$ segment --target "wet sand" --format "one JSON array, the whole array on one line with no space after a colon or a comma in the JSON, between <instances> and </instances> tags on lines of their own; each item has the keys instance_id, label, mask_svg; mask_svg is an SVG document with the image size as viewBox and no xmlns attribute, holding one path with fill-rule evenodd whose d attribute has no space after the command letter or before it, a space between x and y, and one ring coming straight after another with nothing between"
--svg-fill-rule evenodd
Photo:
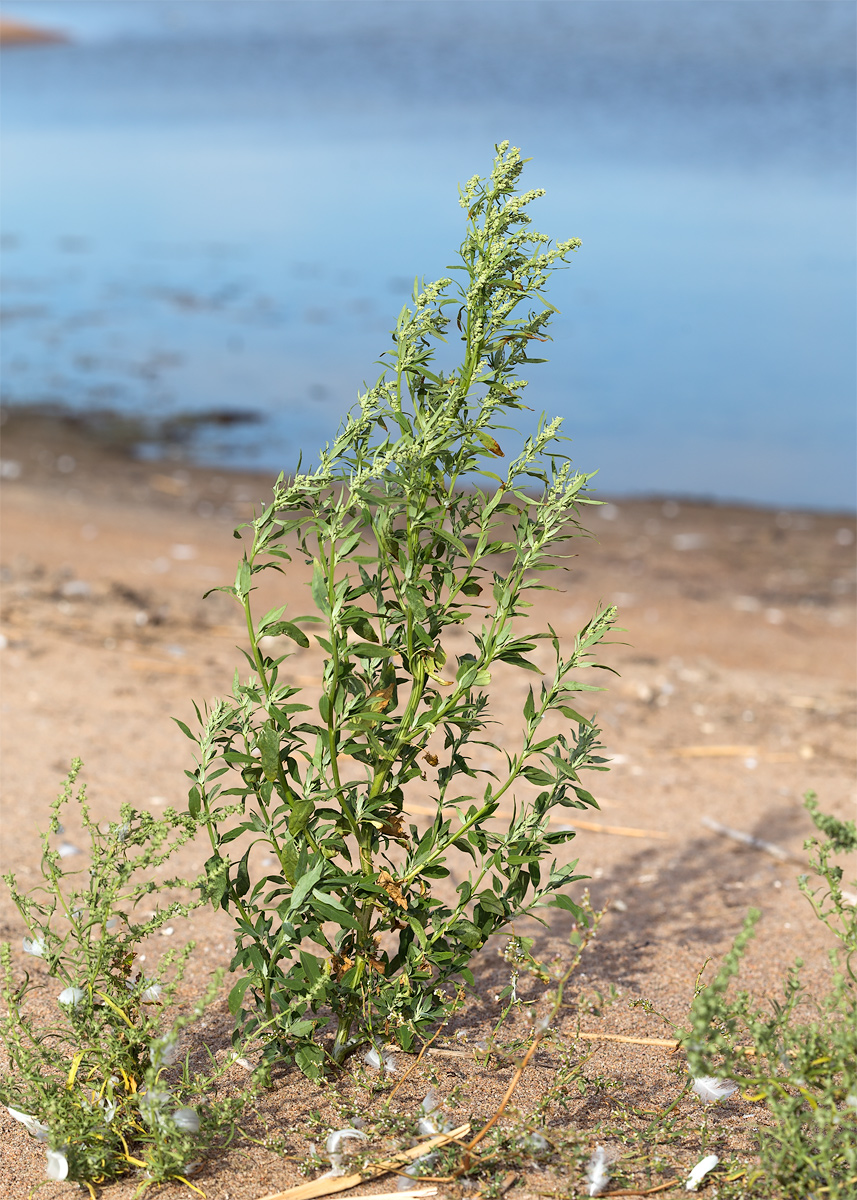
<instances>
[{"instance_id":1,"label":"wet sand","mask_svg":"<svg viewBox=\"0 0 857 1200\"><path fill-rule=\"evenodd\" d=\"M824 808L843 818L855 816L855 516L786 512L660 499L620 499L585 516L594 537L580 540L560 591L539 593L532 621L570 637L600 602L618 604L623 632L601 659L617 671L593 704L603 725L611 771L588 779L602 812L580 814L606 829L580 829L571 847L598 905L612 901L598 940L577 976L560 1028L661 1037L665 1027L630 1002L644 996L672 1021L683 1022L701 965L724 954L751 904L763 910L762 925L742 972L743 983L761 995L776 996L786 967L800 953L813 987L825 987L827 942L796 886L804 840L813 830L800 801L807 788L817 791ZM167 462L136 463L113 444L64 425L11 421L4 426L2 454L2 761L3 868L35 883L40 851L37 835L71 757L81 756L95 814L106 820L124 800L141 807L184 806L189 745L170 717L193 721L192 703L229 692L242 638L238 608L221 593L202 600L205 590L232 582L239 548L231 531L269 491L270 479ZM307 1153L307 1113L332 1113L329 1094L310 1087L292 1070L263 1103L298 1159L289 1161L247 1144L211 1159L194 1180L212 1200L251 1200L301 1181L297 1162ZM665 1107L680 1088L669 1053L656 1047L591 1042L590 1071L622 1079L624 1101ZM441 1101L459 1084L464 1095L447 1115L479 1122L495 1111L512 1069L484 1070L466 1055L433 1059ZM198 995L213 968L229 964L231 936L224 914L207 911L176 925L173 943L198 942L183 995ZM477 963L477 994L447 1032L466 1031L468 1046L488 1032L510 970L491 945ZM0 1170L1 1193L20 1198L44 1177L44 1149L0 1112L6 1150ZM747 1149L749 1104L735 1098L711 1115L727 1146ZM513 1103L524 1114L547 1088L557 1065L547 1050L525 1074ZM228 1054L231 1019L221 1001L195 1034L220 1056ZM711 832L703 816L778 845L793 857L787 863ZM496 714L506 729L517 723L529 679L510 672ZM587 1129L608 1110L581 1098L545 1123ZM288 669L311 698L319 693L320 651L296 654ZM544 1170L525 1173L507 1194L517 1200L569 1183ZM567 920L559 914L537 945L538 956L567 955ZM428 1084L421 1068L393 1102L401 1113L415 1113ZM21 923L4 894L0 901L1 935L20 947ZM620 997L595 1015L579 998L613 985ZM176 873L195 873L205 856L201 845L183 850ZM304 594L302 569L291 572L278 602ZM105 1200L127 1200L136 1185L130 1180L103 1188ZM38 1193L45 1200L78 1193L74 1185L52 1183ZM390 1177L347 1194L396 1190ZM536 1003L543 989L528 979L520 986ZM610 831L629 827L661 836L635 837ZM189 1194L177 1184L159 1192L167 1197ZM237 1066L227 1086L243 1086ZM442 1184L439 1195L465 1194Z\"/></svg>"}]
</instances>

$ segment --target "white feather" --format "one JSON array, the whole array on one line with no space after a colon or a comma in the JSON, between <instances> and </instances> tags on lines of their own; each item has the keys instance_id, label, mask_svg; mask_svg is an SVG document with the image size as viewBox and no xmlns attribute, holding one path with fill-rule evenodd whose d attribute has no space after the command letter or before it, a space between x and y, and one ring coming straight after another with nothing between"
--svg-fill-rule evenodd
<instances>
[{"instance_id":1,"label":"white feather","mask_svg":"<svg viewBox=\"0 0 857 1200\"><path fill-rule=\"evenodd\" d=\"M183 1107L176 1110L173 1115L173 1119L178 1129L183 1132L194 1133L198 1133L200 1126L200 1120L198 1115L194 1109L187 1107Z\"/></svg>"},{"instance_id":2,"label":"white feather","mask_svg":"<svg viewBox=\"0 0 857 1200\"><path fill-rule=\"evenodd\" d=\"M11 1107L7 1107L7 1110L14 1119L23 1125L31 1135L42 1141L46 1140L49 1134L49 1130L47 1126L39 1122L37 1118Z\"/></svg>"},{"instance_id":3,"label":"white feather","mask_svg":"<svg viewBox=\"0 0 857 1200\"><path fill-rule=\"evenodd\" d=\"M47 1161L46 1168L46 1172L48 1179L55 1181L62 1181L66 1179L68 1174L69 1166L66 1154L64 1150L53 1150L46 1148Z\"/></svg>"},{"instance_id":4,"label":"white feather","mask_svg":"<svg viewBox=\"0 0 857 1200\"><path fill-rule=\"evenodd\" d=\"M62 991L58 997L58 1002L61 1006L66 1007L76 1008L83 1002L86 994L84 990L75 986L69 986Z\"/></svg>"},{"instance_id":5,"label":"white feather","mask_svg":"<svg viewBox=\"0 0 857 1200\"><path fill-rule=\"evenodd\" d=\"M595 1197L601 1194L609 1181L609 1172L607 1168L607 1156L603 1146L597 1145L589 1164L587 1172L587 1181L589 1185L588 1196Z\"/></svg>"},{"instance_id":6,"label":"white feather","mask_svg":"<svg viewBox=\"0 0 857 1200\"><path fill-rule=\"evenodd\" d=\"M693 1169L688 1178L685 1186L685 1190L691 1192L697 1191L698 1187L704 1176L712 1170L719 1162L719 1158L716 1154L711 1154L702 1159Z\"/></svg>"},{"instance_id":7,"label":"white feather","mask_svg":"<svg viewBox=\"0 0 857 1200\"><path fill-rule=\"evenodd\" d=\"M340 1142L344 1139L350 1138L361 1139L366 1139L366 1134L359 1130L351 1127L347 1127L331 1132L328 1136L326 1143L326 1150L328 1155L332 1156L340 1152Z\"/></svg>"},{"instance_id":8,"label":"white feather","mask_svg":"<svg viewBox=\"0 0 857 1200\"><path fill-rule=\"evenodd\" d=\"M326 1142L326 1150L331 1163L331 1169L319 1178L335 1178L345 1174L342 1160L344 1155L340 1149L341 1140L349 1138L366 1139L366 1135L359 1130L352 1127L348 1127L331 1132L328 1136Z\"/></svg>"},{"instance_id":9,"label":"white feather","mask_svg":"<svg viewBox=\"0 0 857 1200\"><path fill-rule=\"evenodd\" d=\"M716 1103L733 1095L738 1089L737 1085L729 1081L709 1076L694 1078L692 1088L693 1092L697 1094L704 1104Z\"/></svg>"}]
</instances>

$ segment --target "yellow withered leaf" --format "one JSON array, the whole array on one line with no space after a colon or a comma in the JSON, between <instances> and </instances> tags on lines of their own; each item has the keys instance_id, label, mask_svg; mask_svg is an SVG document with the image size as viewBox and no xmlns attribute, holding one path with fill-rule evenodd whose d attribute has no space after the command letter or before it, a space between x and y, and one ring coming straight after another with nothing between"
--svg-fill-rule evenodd
<instances>
[{"instance_id":1,"label":"yellow withered leaf","mask_svg":"<svg viewBox=\"0 0 857 1200\"><path fill-rule=\"evenodd\" d=\"M387 687L373 690L366 699L374 711L381 712L385 711L389 704L392 697L395 686L395 682L391 682Z\"/></svg>"},{"instance_id":2,"label":"yellow withered leaf","mask_svg":"<svg viewBox=\"0 0 857 1200\"><path fill-rule=\"evenodd\" d=\"M500 457L504 457L504 452L496 440L488 434L481 430L477 430L476 435L479 440L491 454Z\"/></svg>"},{"instance_id":3,"label":"yellow withered leaf","mask_svg":"<svg viewBox=\"0 0 857 1200\"><path fill-rule=\"evenodd\" d=\"M383 869L378 872L377 881L397 906L403 909L407 909L407 902L401 890L392 876L385 870Z\"/></svg>"}]
</instances>

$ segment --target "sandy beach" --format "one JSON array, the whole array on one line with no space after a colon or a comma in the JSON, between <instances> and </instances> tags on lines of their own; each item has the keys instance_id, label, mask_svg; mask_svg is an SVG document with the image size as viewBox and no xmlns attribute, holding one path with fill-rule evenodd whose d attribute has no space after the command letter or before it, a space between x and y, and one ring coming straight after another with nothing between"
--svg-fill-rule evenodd
<instances>
[{"instance_id":1,"label":"sandy beach","mask_svg":"<svg viewBox=\"0 0 857 1200\"><path fill-rule=\"evenodd\" d=\"M4 18L0 18L0 46L11 47L17 46L44 45L63 43L68 40L66 36L53 30L31 25L27 23Z\"/></svg>"},{"instance_id":2,"label":"sandy beach","mask_svg":"<svg viewBox=\"0 0 857 1200\"><path fill-rule=\"evenodd\" d=\"M611 771L588 782L601 807L571 845L597 905L612 905L561 1014L563 1037L575 1030L654 1038L670 1036L661 1021L630 1003L643 996L677 1025L685 1019L698 971L727 950L749 905L762 909L762 923L741 977L760 996L776 996L785 970L799 953L813 987L825 987L828 942L795 885L811 823L800 801L808 788L818 792L823 809L843 818L855 816L855 522L853 514L778 511L659 498L614 500L584 515L593 537L580 540L559 591L540 593L532 620L570 637L600 602L618 605L624 633L605 653L605 691L592 704L603 726ZM231 532L269 492L271 479L166 461L137 462L114 444L66 422L10 417L2 429L2 817L4 869L35 883L48 807L73 755L80 755L94 813L108 820L123 801L148 809L184 806L189 745L171 718L193 721L192 704L229 691L243 638L238 609L226 595L202 593L232 580L240 549ZM335 1099L359 1094L359 1080L350 1077L330 1089L311 1088L293 1068L265 1098L261 1108L290 1145L287 1159L244 1141L204 1163L194 1182L213 1200L252 1200L298 1182L309 1141L336 1127ZM589 1073L623 1080L623 1102L665 1108L678 1090L675 1059L662 1047L591 1040ZM478 1124L493 1112L512 1075L510 1065L484 1069L466 1052L430 1060L441 1102L459 1085L449 1118ZM172 941L198 943L182 995L198 996L213 968L229 964L232 931L224 914L207 910L176 926ZM486 1035L500 1008L493 997L508 981L509 967L490 945L477 961L477 992L443 1038L469 1047ZM5 1151L0 1169L0 1193L19 1198L44 1178L44 1150L2 1112ZM727 1151L748 1153L752 1106L736 1097L713 1112L711 1122ZM545 1119L546 1128L589 1128L607 1112L607 1092L595 1105L583 1098ZM547 1087L556 1063L539 1053L515 1094L513 1107L525 1114ZM220 1001L195 1034L220 1056L228 1053L232 1019ZM505 1195L521 1200L570 1184L547 1169L521 1174ZM310 698L318 695L321 651L298 652L287 668ZM527 687L520 675L510 674L496 717L515 722ZM398 1112L415 1113L429 1083L422 1066L393 1101ZM538 956L567 955L567 921L560 915L536 946ZM784 860L716 833L703 817L775 845L791 857ZM0 899L1 936L19 947L23 928L5 893ZM302 604L305 579L300 565L269 596ZM178 873L198 871L205 851L194 843L183 850ZM135 1193L133 1178L101 1189L104 1200L125 1200ZM75 1184L48 1183L37 1193L45 1200L78 1193ZM594 1013L584 998L614 987L619 997ZM389 1176L348 1194L396 1190ZM542 986L528 979L522 985L537 1005ZM440 1185L439 1195L475 1195L457 1186ZM235 1066L226 1086L240 1088L246 1076ZM190 1194L177 1184L161 1190L164 1198ZM313 1133L309 1113L322 1114Z\"/></svg>"}]
</instances>

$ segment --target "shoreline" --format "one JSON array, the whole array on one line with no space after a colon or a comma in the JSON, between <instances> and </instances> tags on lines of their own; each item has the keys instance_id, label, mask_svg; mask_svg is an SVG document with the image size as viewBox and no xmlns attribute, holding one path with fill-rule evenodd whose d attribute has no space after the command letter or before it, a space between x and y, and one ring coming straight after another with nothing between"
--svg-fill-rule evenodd
<instances>
[{"instance_id":1,"label":"shoreline","mask_svg":"<svg viewBox=\"0 0 857 1200\"><path fill-rule=\"evenodd\" d=\"M86 471L96 472L103 492L105 484L116 499L145 500L144 491L155 477L154 491L176 498L196 496L203 505L215 503L219 486L211 493L210 481L225 478L247 484L271 486L278 472L253 467L195 461L191 444L194 431L207 425L227 426L259 420L258 413L225 413L177 414L156 425L109 410L74 411L46 405L0 406L0 479L44 486L74 484L86 487ZM645 508L671 506L727 513L789 514L795 517L849 521L857 519L857 508L795 507L732 498L667 492L625 493L593 489L593 497L606 506Z\"/></svg>"},{"instance_id":2,"label":"shoreline","mask_svg":"<svg viewBox=\"0 0 857 1200\"><path fill-rule=\"evenodd\" d=\"M71 40L68 36L58 31L7 18L0 18L0 46L10 47L32 45L68 44Z\"/></svg>"}]
</instances>

